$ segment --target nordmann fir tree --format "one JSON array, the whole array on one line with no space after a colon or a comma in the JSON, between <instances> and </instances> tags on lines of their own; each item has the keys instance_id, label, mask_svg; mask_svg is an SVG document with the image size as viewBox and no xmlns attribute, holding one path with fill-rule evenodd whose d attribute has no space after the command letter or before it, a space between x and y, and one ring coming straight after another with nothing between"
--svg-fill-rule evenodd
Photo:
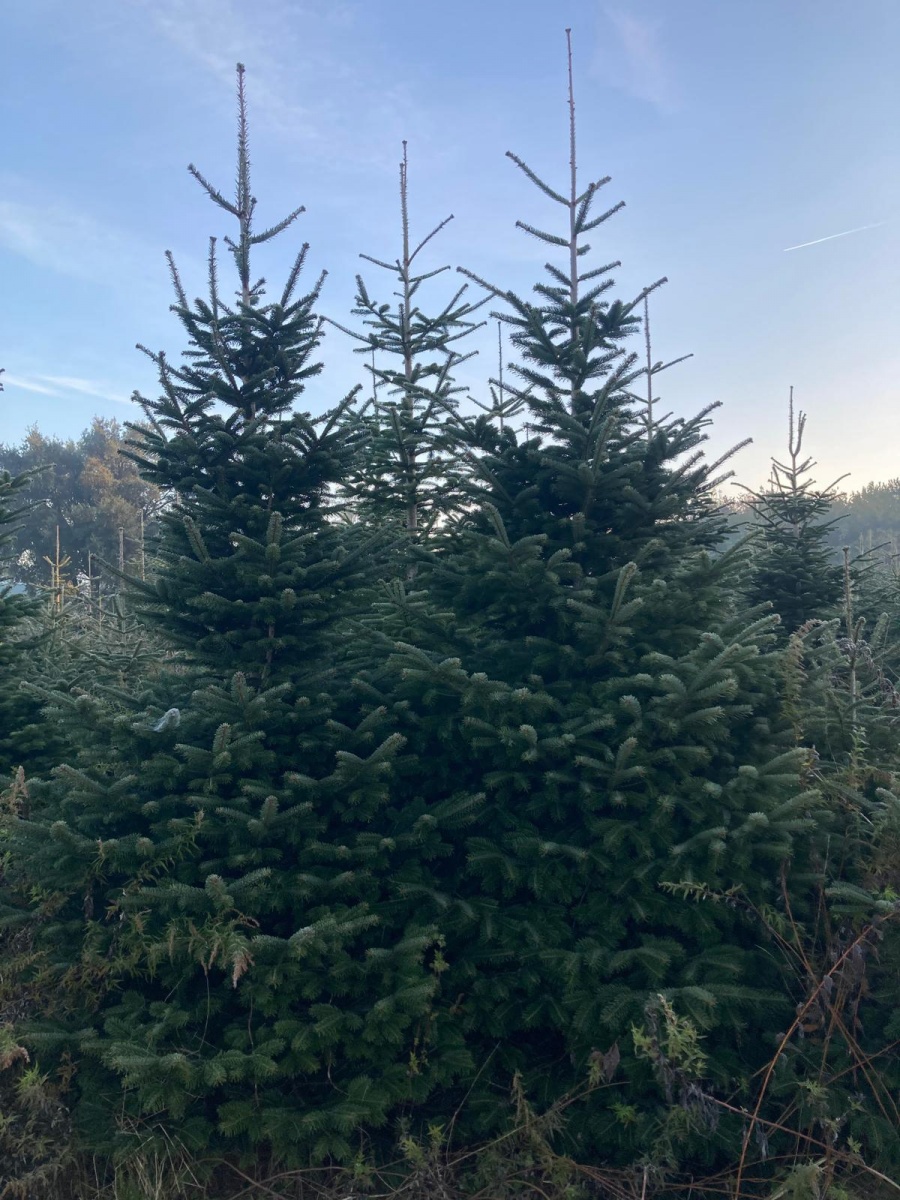
<instances>
[{"instance_id":1,"label":"nordmann fir tree","mask_svg":"<svg viewBox=\"0 0 900 1200\"><path fill-rule=\"evenodd\" d=\"M402 883L447 938L444 994L454 1000L447 1019L463 1029L478 1069L461 1093L455 1129L484 1134L504 1125L497 1094L516 1078L539 1110L587 1090L585 1106L569 1105L557 1146L595 1163L696 1169L731 1158L740 1143L740 1122L714 1121L700 1103L670 1104L630 1033L659 993L702 1032L712 1087L740 1088L765 1059L792 1009L777 969L735 907L696 902L706 888L737 888L758 904L779 905L778 874L802 849L812 803L798 779L802 759L780 720L770 618L750 619L734 606L742 555L714 553L723 529L712 498L717 472L700 457L708 411L691 420L661 417L634 403L644 370L627 348L645 294L628 303L610 299L612 266L589 266L587 237L621 206L593 215L601 183L578 183L570 53L570 179L566 192L555 191L514 155L512 160L565 214L565 230L559 234L519 226L561 254L530 300L485 284L505 306L502 315L520 358L506 394L526 415L525 433L485 413L465 426L476 474L469 492L470 516L420 553L420 625L386 601L369 627L406 631L405 642L369 681L372 707L392 706L408 739L397 770L407 789L405 817L427 816L434 797L483 793L483 803L459 804L456 830L445 820L429 874ZM416 762L430 765L427 792L415 772Z\"/></svg>"},{"instance_id":2,"label":"nordmann fir tree","mask_svg":"<svg viewBox=\"0 0 900 1200\"><path fill-rule=\"evenodd\" d=\"M361 520L402 523L408 542L420 542L438 522L455 517L462 497L458 484L459 453L452 422L463 389L454 382L454 371L472 355L459 352L456 345L479 326L473 318L481 303L466 299L467 285L460 286L433 314L425 310L419 292L450 267L429 268L416 262L425 249L453 218L451 213L416 244L411 234L409 207L409 178L407 145L404 141L399 181L401 250L393 262L363 254L362 258L395 277L394 303L381 301L359 274L354 315L362 320L365 333L338 326L361 343L356 352L371 357L372 396L363 418L365 433L364 454L344 486L353 500L353 512Z\"/></svg>"},{"instance_id":3,"label":"nordmann fir tree","mask_svg":"<svg viewBox=\"0 0 900 1200\"><path fill-rule=\"evenodd\" d=\"M846 517L840 510L839 479L826 488L818 489L809 474L815 463L801 454L807 414L794 415L792 389L789 410L789 454L785 464L774 459L769 489L749 494L749 505L759 526L747 597L755 604L769 600L781 617L786 650L785 663L787 703L797 740L816 749L820 778L868 793L871 802L878 787L891 785L896 765L896 737L900 715L900 652L896 579L883 557L886 547L872 543L853 554L847 545L839 552L835 544Z\"/></svg>"},{"instance_id":4,"label":"nordmann fir tree","mask_svg":"<svg viewBox=\"0 0 900 1200\"><path fill-rule=\"evenodd\" d=\"M796 414L790 389L788 456L785 463L773 458L769 488L756 492L744 487L758 529L745 592L750 604L770 604L779 615L784 645L785 705L799 743L815 749L818 775L824 781L840 778L853 791L868 777L873 800L873 788L889 783L895 760L898 696L896 689L898 659L891 592L885 588L877 553L852 557L847 546L840 557L832 544L842 516L833 516L841 478L825 488L817 488L810 473L815 463L801 452L807 414Z\"/></svg>"},{"instance_id":5,"label":"nordmann fir tree","mask_svg":"<svg viewBox=\"0 0 900 1200\"><path fill-rule=\"evenodd\" d=\"M6 821L15 870L5 882L2 915L7 930L32 924L35 955L19 969L41 1009L23 1032L45 1070L67 1055L79 1064L71 1095L84 1146L151 1144L156 1134L207 1156L242 1154L255 1171L270 1161L346 1160L359 1152L360 1131L382 1128L398 1102L411 1103L465 1062L450 1046L425 1070L416 1060L438 986L441 962L436 932L390 894L395 856L422 840L421 830L386 836L387 773L400 744L378 711L348 724L340 666L343 619L355 611L361 586L379 569L379 541L334 519L329 498L358 451L345 403L317 421L292 408L315 366L321 324L314 311L320 288L295 296L307 249L301 250L276 301L251 274L251 249L291 226L301 209L262 233L254 233L243 68L238 68L239 122L237 192L233 202L190 168L212 200L236 222L237 235L227 242L238 272L237 302L223 300L211 243L208 298L191 305L170 257L176 304L190 346L179 366L156 354L162 395L141 400L149 425L132 450L149 480L175 497L162 520L156 582L132 586L132 600L180 656L156 684L157 705L140 715L101 696L78 700L84 750L32 793L28 807Z\"/></svg>"},{"instance_id":6,"label":"nordmann fir tree","mask_svg":"<svg viewBox=\"0 0 900 1200\"><path fill-rule=\"evenodd\" d=\"M811 457L803 457L802 447L807 415L801 411L795 418L793 392L790 388L788 455L785 463L773 458L768 488L757 492L747 489L747 503L758 525L757 541L748 582L747 599L753 605L769 602L781 619L782 638L786 638L806 622L831 616L839 604L842 590L842 570L830 543L837 519L831 514L842 477L825 488L817 489L810 473L815 464Z\"/></svg>"}]
</instances>

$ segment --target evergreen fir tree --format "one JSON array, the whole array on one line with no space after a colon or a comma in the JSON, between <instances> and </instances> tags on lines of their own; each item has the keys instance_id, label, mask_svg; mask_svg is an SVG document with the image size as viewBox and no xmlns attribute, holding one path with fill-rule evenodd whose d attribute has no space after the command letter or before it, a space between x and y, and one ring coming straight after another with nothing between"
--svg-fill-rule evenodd
<instances>
[{"instance_id":1,"label":"evergreen fir tree","mask_svg":"<svg viewBox=\"0 0 900 1200\"><path fill-rule=\"evenodd\" d=\"M11 870L3 892L2 922L10 937L30 928L29 952L10 962L6 985L25 989L37 1011L24 1034L48 1069L61 1053L79 1058L73 1105L83 1140L93 1148L151 1139L159 1128L189 1149L250 1154L255 1161L347 1160L357 1154L359 1131L382 1128L401 1102L413 1102L469 1065L456 1032L439 1030L431 1040L444 1050L429 1063L423 1052L441 970L439 936L412 905L396 902L397 858L417 854L429 831L389 815L388 775L401 743L379 711L354 720L341 672L344 623L379 570L385 539L335 520L332 494L358 453L358 429L344 419L351 400L317 420L292 408L315 364L321 324L314 311L319 288L294 296L307 251L301 251L274 303L251 273L251 248L290 227L301 209L259 234L253 228L243 68L238 68L238 173L234 202L191 169L212 200L237 222L237 237L227 242L238 272L237 302L227 305L220 293L214 242L209 253L209 297L190 306L171 257L177 314L189 337L187 356L179 366L156 354L162 395L141 401L150 427L136 434L132 452L151 481L174 497L162 520L156 581L131 581L131 598L177 657L152 683L152 705L103 690L64 699L75 756L7 817Z\"/></svg>"},{"instance_id":2,"label":"evergreen fir tree","mask_svg":"<svg viewBox=\"0 0 900 1200\"><path fill-rule=\"evenodd\" d=\"M840 603L842 584L841 567L830 544L837 518L832 516L832 509L838 494L839 479L824 489L817 489L810 473L815 464L811 457L803 457L802 446L807 414L801 412L795 417L792 387L790 394L788 456L786 463L773 459L768 489L758 492L749 491L748 503L759 527L759 543L753 558L747 596L751 604L770 603L781 619L783 636L787 637L807 621L830 616Z\"/></svg>"},{"instance_id":3,"label":"evergreen fir tree","mask_svg":"<svg viewBox=\"0 0 900 1200\"><path fill-rule=\"evenodd\" d=\"M833 545L842 517L833 515L840 481L818 490L810 474L815 463L801 451L807 414L796 414L790 389L788 457L784 463L774 459L769 489L750 494L749 506L759 528L748 580L747 597L754 605L769 601L781 617L782 638L787 642L784 665L786 707L793 723L797 742L808 746L817 754L817 772L824 785L867 791L862 777L869 778L869 799L874 799L874 788L890 781L896 736L898 659L895 604L891 582L875 550L854 557L846 545L838 556Z\"/></svg>"},{"instance_id":4,"label":"evergreen fir tree","mask_svg":"<svg viewBox=\"0 0 900 1200\"><path fill-rule=\"evenodd\" d=\"M409 741L397 769L408 790L401 810L408 821L429 817L436 798L458 795L455 830L441 811L433 819L442 844L427 872L402 882L446 937L448 1022L463 1028L479 1068L466 1093L467 1128L485 1133L503 1122L496 1091L517 1076L540 1109L578 1091L602 1055L619 1063L621 1087L597 1092L582 1121L569 1114L567 1149L620 1162L647 1155L702 1164L734 1149L735 1129L682 1121L682 1143L628 1031L658 992L705 1033L712 1075L720 1086L740 1085L764 1059L790 1008L777 971L736 909L694 902L704 888L737 888L759 904L778 905L778 871L801 851L811 799L800 783L801 752L794 750L779 714L777 658L767 652L772 622L735 610L742 553L716 554L724 524L713 497L719 471L699 454L709 411L691 420L660 416L634 400L641 380L662 368L641 365L627 347L647 291L630 303L610 299L612 266L589 267L587 237L621 206L592 215L602 182L578 185L570 57L570 180L566 192L554 190L514 155L512 160L565 214L559 235L520 222L520 228L563 254L529 300L485 284L507 307L502 314L520 356L507 395L528 416L525 433L487 413L470 423L468 437L477 472L469 493L470 516L422 553L417 593L386 598L369 628L405 640L383 670L369 674L372 710L391 705ZM415 764L430 765L426 791Z\"/></svg>"},{"instance_id":5,"label":"evergreen fir tree","mask_svg":"<svg viewBox=\"0 0 900 1200\"><path fill-rule=\"evenodd\" d=\"M338 326L362 343L357 352L370 356L373 393L367 413L362 417L365 433L362 458L345 486L354 500L354 513L375 522L400 521L411 541L420 541L439 521L456 515L462 497L453 480L458 473L458 452L452 419L457 410L462 389L454 383L454 371L471 356L458 351L457 344L479 327L473 318L481 303L466 300L467 285L461 286L432 316L421 306L420 289L450 268L418 266L418 257L453 218L451 213L415 245L411 236L409 208L407 147L404 141L400 173L401 249L393 262L363 254L365 260L395 276L395 304L380 302L359 274L354 315L362 319L366 332L360 333Z\"/></svg>"}]
</instances>

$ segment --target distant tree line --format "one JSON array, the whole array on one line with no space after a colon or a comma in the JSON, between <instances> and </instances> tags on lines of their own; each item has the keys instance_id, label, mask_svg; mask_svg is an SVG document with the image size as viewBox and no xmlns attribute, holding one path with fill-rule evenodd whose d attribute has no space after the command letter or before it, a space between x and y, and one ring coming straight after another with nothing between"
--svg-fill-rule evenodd
<instances>
[{"instance_id":1,"label":"distant tree line","mask_svg":"<svg viewBox=\"0 0 900 1200\"><path fill-rule=\"evenodd\" d=\"M867 483L857 490L841 490L831 497L828 520L834 521L829 530L827 543L837 552L847 545L854 555L869 553L880 547L886 557L896 557L900 551L900 476L883 481ZM732 539L748 531L754 524L752 509L745 495L723 494L719 497Z\"/></svg>"},{"instance_id":2,"label":"distant tree line","mask_svg":"<svg viewBox=\"0 0 900 1200\"><path fill-rule=\"evenodd\" d=\"M77 439L45 435L34 425L19 443L0 444L0 470L28 477L23 492L23 511L10 541L11 554L5 569L7 579L36 588L51 586L57 539L65 577L74 583L79 575L90 574L97 585L103 577L106 563L117 567L121 551L128 573L146 573L164 499L159 489L142 477L135 462L121 452L126 448L126 432L116 419L96 417ZM877 553L880 559L895 561L900 553L900 476L881 482L871 482L858 489L831 492L823 518L829 527L825 541L838 559L844 545L856 556ZM720 502L731 542L751 531L760 522L746 494L721 494Z\"/></svg>"},{"instance_id":3,"label":"distant tree line","mask_svg":"<svg viewBox=\"0 0 900 1200\"><path fill-rule=\"evenodd\" d=\"M37 427L32 427L20 443L0 445L0 468L15 476L28 476L21 495L24 508L11 540L7 577L35 588L52 585L57 558L64 578L74 583L80 576L90 576L97 587L109 564L116 568L121 563L132 574L146 573L146 549L152 538L162 501L158 488L142 479L134 461L122 454L126 434L116 420L97 417L76 440L44 435Z\"/></svg>"}]
</instances>

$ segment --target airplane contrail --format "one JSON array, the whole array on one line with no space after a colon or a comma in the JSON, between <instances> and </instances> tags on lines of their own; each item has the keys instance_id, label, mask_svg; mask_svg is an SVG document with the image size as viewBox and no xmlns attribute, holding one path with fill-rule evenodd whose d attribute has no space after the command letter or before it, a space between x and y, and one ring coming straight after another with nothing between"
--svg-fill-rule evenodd
<instances>
[{"instance_id":1,"label":"airplane contrail","mask_svg":"<svg viewBox=\"0 0 900 1200\"><path fill-rule=\"evenodd\" d=\"M877 228L885 225L887 221L882 221L875 223L859 227L793 246L785 248L784 252L787 252L811 246L860 232Z\"/></svg>"}]
</instances>

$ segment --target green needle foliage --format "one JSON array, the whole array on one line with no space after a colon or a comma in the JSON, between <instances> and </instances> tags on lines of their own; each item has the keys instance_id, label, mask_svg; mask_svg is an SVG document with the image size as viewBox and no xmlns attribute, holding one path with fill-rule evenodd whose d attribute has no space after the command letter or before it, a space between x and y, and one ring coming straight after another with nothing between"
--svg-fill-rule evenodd
<instances>
[{"instance_id":1,"label":"green needle foliage","mask_svg":"<svg viewBox=\"0 0 900 1200\"><path fill-rule=\"evenodd\" d=\"M807 415L802 412L795 418L792 388L789 403L788 461L772 460L772 471L768 489L758 492L748 491L748 505L759 527L759 541L753 557L747 595L750 604L770 603L780 618L785 639L807 621L831 616L838 606L842 592L842 570L830 543L838 517L832 516L841 478L824 489L817 489L810 473L815 464L811 457L803 457L802 445Z\"/></svg>"},{"instance_id":2,"label":"green needle foliage","mask_svg":"<svg viewBox=\"0 0 900 1200\"><path fill-rule=\"evenodd\" d=\"M157 584L141 590L141 604L149 619L158 621L194 661L244 671L250 680L272 684L294 676L299 661L321 665L324 643L317 643L318 632L332 627L337 599L359 572L363 545L348 553L347 540L332 518L331 489L348 468L357 446L341 421L353 397L317 421L292 409L306 382L322 368L312 357L320 341L322 321L314 312L324 276L304 296L295 296L309 247L300 249L276 303L264 304L265 281L251 279L251 250L291 227L303 208L262 232L254 232L255 197L251 194L245 108L241 89L236 198L230 202L192 166L191 172L214 202L238 223L238 237L224 239L238 271L237 303L229 304L220 295L215 238L210 241L208 298L190 305L171 254L168 259L178 302L174 307L191 344L180 366L146 350L158 367L162 396L152 401L137 396L147 416L148 428L134 427L133 456L149 479L178 498L165 514Z\"/></svg>"},{"instance_id":3,"label":"green needle foliage","mask_svg":"<svg viewBox=\"0 0 900 1200\"><path fill-rule=\"evenodd\" d=\"M33 616L36 606L27 596L13 589L12 578L14 566L10 560L15 553L17 532L28 507L28 490L37 472L33 469L13 474L5 470L0 471L0 569L4 577L0 581L0 671L4 680L0 695L0 778L9 783L11 773L24 766L29 770L41 759L40 736L37 742L30 734L39 719L39 706L20 687L29 674L30 655L36 652L40 643L39 633L26 618ZM29 728L29 737L21 735L24 728ZM0 394L4 387L0 379Z\"/></svg>"},{"instance_id":4,"label":"green needle foliage","mask_svg":"<svg viewBox=\"0 0 900 1200\"><path fill-rule=\"evenodd\" d=\"M692 1163L698 1170L735 1151L736 1125L711 1121L694 1106L681 1121L631 1035L658 993L701 1033L715 1087L738 1088L767 1057L790 1010L777 967L737 907L696 902L703 888L737 889L758 904L779 905L778 876L795 859L800 870L814 799L800 782L801 757L778 710L778 659L769 652L772 622L734 610L743 556L715 554L724 528L712 496L717 471L700 457L707 412L692 420L659 417L636 400L636 388L661 368L639 365L626 340L638 331L645 292L630 303L612 299L611 265L591 266L587 238L621 206L593 215L603 181L580 186L576 171L574 101L570 90L570 177L566 191L555 191L514 155L514 163L564 214L559 235L521 222L519 226L557 254L531 300L491 287L519 356L505 390L528 424L486 413L467 424L470 516L422 553L416 593L396 587L369 624L403 641L383 670L370 673L372 710L392 708L408 740L398 766L404 813L430 819L435 840L428 877L406 884L445 937L447 1020L463 1028L478 1071L465 1092L465 1129L482 1135L504 1125L496 1095L516 1078L540 1111L580 1092L592 1078L590 1101L570 1109L559 1144L569 1152L615 1162Z\"/></svg>"},{"instance_id":5,"label":"green needle foliage","mask_svg":"<svg viewBox=\"0 0 900 1200\"><path fill-rule=\"evenodd\" d=\"M457 410L462 389L454 382L454 371L471 356L458 351L457 344L479 326L472 318L484 301L472 303L466 299L467 285L461 287L431 316L424 308L419 294L423 287L450 267L427 268L416 263L421 253L453 218L448 216L415 245L410 230L407 147L404 141L400 175L401 250L395 260L387 261L364 254L360 257L395 277L395 303L380 302L359 274L354 312L365 328L364 334L339 326L361 343L357 352L370 356L373 396L362 418L365 431L364 453L345 487L354 500L353 511L361 520L401 523L410 541L421 541L437 523L456 515L462 498L458 482L459 454L452 419Z\"/></svg>"},{"instance_id":6,"label":"green needle foliage","mask_svg":"<svg viewBox=\"0 0 900 1200\"><path fill-rule=\"evenodd\" d=\"M148 425L135 433L132 453L149 479L174 499L163 516L154 582L131 581L130 596L174 657L155 680L142 712L129 697L100 691L62 698L73 757L7 815L10 868L2 893L2 926L21 949L4 984L27 996L31 1019L22 1034L47 1068L78 1060L71 1104L86 1145L120 1149L173 1135L188 1149L299 1162L353 1158L360 1130L377 1131L402 1102L412 1102L460 1068L452 1044L431 1073L416 1064L440 975L440 936L392 891L397 860L421 839L415 830L387 835L388 775L401 743L379 712L361 719L341 700L343 624L382 565L385 540L338 520L332 492L358 454L359 428L345 418L351 400L317 420L292 408L315 364L321 324L314 311L319 288L294 296L307 251L302 249L274 303L251 273L251 249L289 228L301 210L262 233L254 233L243 68L239 68L238 173L233 202L191 168L207 193L237 223L237 237L226 241L237 269L237 301L223 300L211 243L208 297L191 305L170 257L176 304L190 346L180 366L157 354L161 395L141 401Z\"/></svg>"}]
</instances>

